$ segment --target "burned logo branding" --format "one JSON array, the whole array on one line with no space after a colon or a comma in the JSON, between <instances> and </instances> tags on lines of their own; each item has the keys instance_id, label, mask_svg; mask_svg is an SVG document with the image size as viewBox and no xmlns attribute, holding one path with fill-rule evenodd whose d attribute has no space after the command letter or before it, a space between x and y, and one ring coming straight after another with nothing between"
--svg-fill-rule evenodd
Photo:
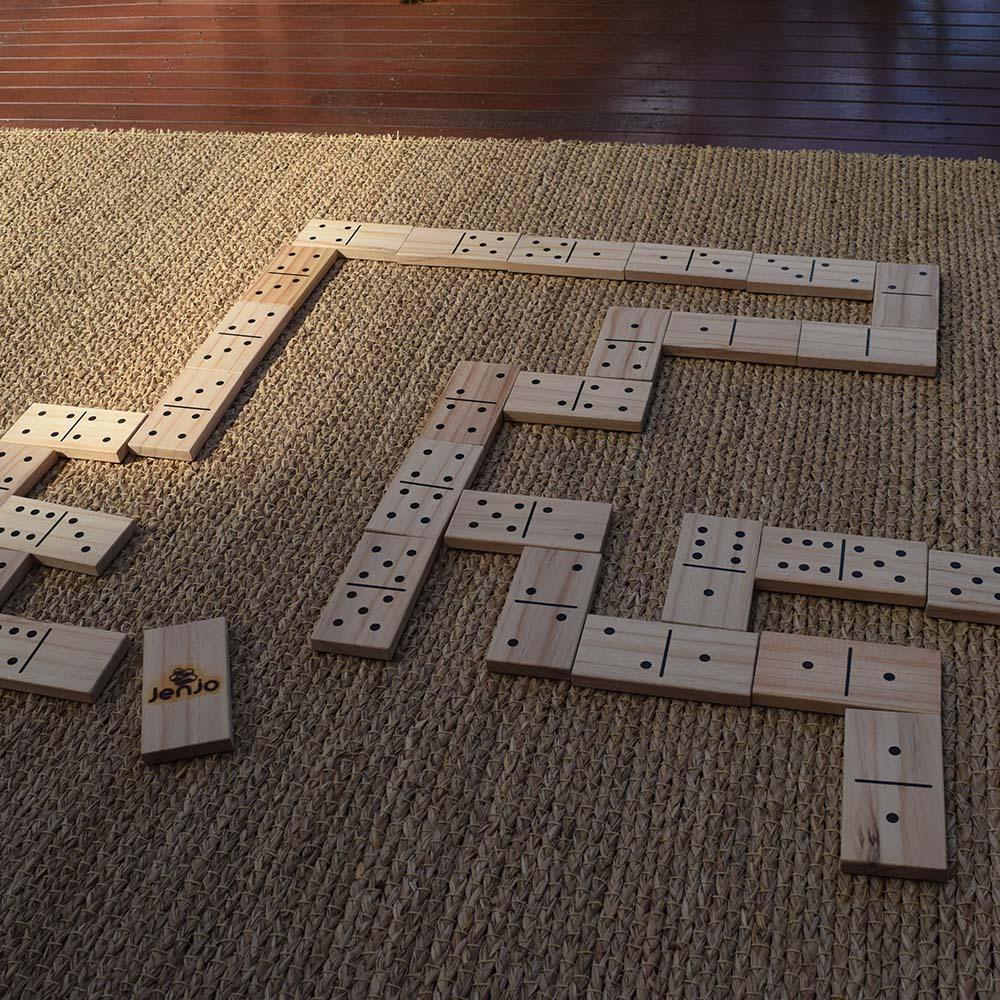
<instances>
[{"instance_id":1,"label":"burned logo branding","mask_svg":"<svg viewBox=\"0 0 1000 1000\"><path fill-rule=\"evenodd\" d=\"M221 681L213 677L204 681L192 667L178 666L169 675L169 684L159 687L154 684L149 703L213 693L219 690L221 685Z\"/></svg>"}]
</instances>

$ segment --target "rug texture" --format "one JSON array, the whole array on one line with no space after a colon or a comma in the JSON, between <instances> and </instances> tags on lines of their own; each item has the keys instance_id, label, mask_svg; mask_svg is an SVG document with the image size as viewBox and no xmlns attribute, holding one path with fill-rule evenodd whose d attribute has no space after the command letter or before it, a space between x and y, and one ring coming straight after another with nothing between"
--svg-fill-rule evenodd
<instances>
[{"instance_id":1,"label":"rug texture","mask_svg":"<svg viewBox=\"0 0 1000 1000\"><path fill-rule=\"evenodd\" d=\"M756 597L751 627L939 648L943 655L948 849L955 872L944 885L841 875L838 864L842 721L835 717L612 694L487 673L484 656L516 562L512 556L443 552L393 664L310 653L308 634L384 487L458 359L505 361L544 371L583 372L606 308L622 304L836 321L866 321L868 304L655 285L351 262L326 279L241 394L198 462L61 463L35 495L139 519L139 533L101 579L38 568L5 607L5 612L131 632L138 641L96 706L0 692L0 995L21 998L604 998L995 997L1000 991L1000 696L997 629L928 619L921 610L774 594ZM937 380L688 360L666 363L643 435L506 424L476 483L483 489L612 502L615 512L595 612L658 619L684 511L761 518L771 524L908 538L980 553L1000 550L999 362L1000 172L997 162L593 144L299 136L0 132L0 419L5 427L33 401L146 410L281 242L313 216L940 263L944 293ZM219 614L230 620L236 752L149 769L139 759L141 629Z\"/></svg>"}]
</instances>

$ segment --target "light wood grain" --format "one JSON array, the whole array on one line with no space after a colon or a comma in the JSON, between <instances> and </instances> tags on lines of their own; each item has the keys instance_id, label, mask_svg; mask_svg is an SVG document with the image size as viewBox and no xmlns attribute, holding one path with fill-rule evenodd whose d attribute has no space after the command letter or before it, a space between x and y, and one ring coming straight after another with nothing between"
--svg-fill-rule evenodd
<instances>
[{"instance_id":1,"label":"light wood grain","mask_svg":"<svg viewBox=\"0 0 1000 1000\"><path fill-rule=\"evenodd\" d=\"M431 567L438 545L437 539L409 537L372 532L365 532L326 604L312 634L311 645L315 650L388 660L392 658Z\"/></svg>"},{"instance_id":2,"label":"light wood grain","mask_svg":"<svg viewBox=\"0 0 1000 1000\"><path fill-rule=\"evenodd\" d=\"M358 259L388 261L393 260L411 230L412 226L357 222L343 220L312 219L295 239L294 243L335 248L345 259Z\"/></svg>"},{"instance_id":3,"label":"light wood grain","mask_svg":"<svg viewBox=\"0 0 1000 1000\"><path fill-rule=\"evenodd\" d=\"M260 306L278 306L296 310L305 302L322 281L323 275L318 273L310 276L265 273L256 279L246 290L241 297L241 301Z\"/></svg>"},{"instance_id":4,"label":"light wood grain","mask_svg":"<svg viewBox=\"0 0 1000 1000\"><path fill-rule=\"evenodd\" d=\"M943 748L940 716L851 709L845 715L841 833L841 868L847 873L933 880L944 880L948 873L944 792Z\"/></svg>"},{"instance_id":5,"label":"light wood grain","mask_svg":"<svg viewBox=\"0 0 1000 1000\"><path fill-rule=\"evenodd\" d=\"M934 377L937 370L937 335L935 331L894 329L845 324L803 322L799 341L798 362L801 367L806 367Z\"/></svg>"},{"instance_id":6,"label":"light wood grain","mask_svg":"<svg viewBox=\"0 0 1000 1000\"><path fill-rule=\"evenodd\" d=\"M128 452L128 442L146 418L146 413L67 406L34 402L4 434L0 446L11 445L40 449L51 449L69 459L121 462Z\"/></svg>"},{"instance_id":7,"label":"light wood grain","mask_svg":"<svg viewBox=\"0 0 1000 1000\"><path fill-rule=\"evenodd\" d=\"M988 624L1000 624L1000 557L954 552L931 550L929 554L928 589L926 612L931 617Z\"/></svg>"},{"instance_id":8,"label":"light wood grain","mask_svg":"<svg viewBox=\"0 0 1000 1000\"><path fill-rule=\"evenodd\" d=\"M48 472L58 460L58 455L55 450L48 447L32 447L0 442L0 501L11 495L26 495Z\"/></svg>"},{"instance_id":9,"label":"light wood grain","mask_svg":"<svg viewBox=\"0 0 1000 1000\"><path fill-rule=\"evenodd\" d=\"M418 438L407 454L369 522L366 530L427 538L439 538L443 535L463 490L471 483L485 455L485 449L481 446Z\"/></svg>"},{"instance_id":10,"label":"light wood grain","mask_svg":"<svg viewBox=\"0 0 1000 1000\"><path fill-rule=\"evenodd\" d=\"M686 513L683 519L662 615L662 621L745 631L748 627L754 588L755 571L762 530L760 521Z\"/></svg>"},{"instance_id":11,"label":"light wood grain","mask_svg":"<svg viewBox=\"0 0 1000 1000\"><path fill-rule=\"evenodd\" d=\"M663 344L663 351L669 355L772 364L796 365L801 322L795 321L727 315L688 313L675 311L671 314Z\"/></svg>"},{"instance_id":12,"label":"light wood grain","mask_svg":"<svg viewBox=\"0 0 1000 1000\"><path fill-rule=\"evenodd\" d=\"M445 542L449 547L485 551L520 553L525 547L557 548L578 551L598 552L602 550L610 523L612 509L610 504L584 501L470 491L464 491L445 535Z\"/></svg>"},{"instance_id":13,"label":"light wood grain","mask_svg":"<svg viewBox=\"0 0 1000 1000\"><path fill-rule=\"evenodd\" d=\"M521 372L504 406L504 416L512 421L630 432L642 432L651 397L651 382L551 374L535 372Z\"/></svg>"},{"instance_id":14,"label":"light wood grain","mask_svg":"<svg viewBox=\"0 0 1000 1000\"><path fill-rule=\"evenodd\" d=\"M95 702L128 649L130 638L123 633L37 621L0 614L0 688L90 703Z\"/></svg>"},{"instance_id":15,"label":"light wood grain","mask_svg":"<svg viewBox=\"0 0 1000 1000\"><path fill-rule=\"evenodd\" d=\"M871 320L872 326L894 328L937 330L939 325L940 271L936 264L905 264L880 262L877 267L876 283Z\"/></svg>"},{"instance_id":16,"label":"light wood grain","mask_svg":"<svg viewBox=\"0 0 1000 1000\"><path fill-rule=\"evenodd\" d=\"M736 705L749 705L757 646L757 634L725 629L716 629L588 615L572 670L571 681L577 685L643 694Z\"/></svg>"},{"instance_id":17,"label":"light wood grain","mask_svg":"<svg viewBox=\"0 0 1000 1000\"><path fill-rule=\"evenodd\" d=\"M750 266L746 287L749 291L780 294L820 296L871 301L874 293L876 266L875 262L787 255L755 253Z\"/></svg>"},{"instance_id":18,"label":"light wood grain","mask_svg":"<svg viewBox=\"0 0 1000 1000\"><path fill-rule=\"evenodd\" d=\"M615 306L608 310L586 372L589 377L653 381L657 375L665 332L670 315L670 310Z\"/></svg>"},{"instance_id":19,"label":"light wood grain","mask_svg":"<svg viewBox=\"0 0 1000 1000\"><path fill-rule=\"evenodd\" d=\"M195 350L187 364L187 369L205 369L212 371L233 373L249 376L269 351L278 335L271 337L242 336L210 334Z\"/></svg>"},{"instance_id":20,"label":"light wood grain","mask_svg":"<svg viewBox=\"0 0 1000 1000\"><path fill-rule=\"evenodd\" d=\"M282 246L264 270L268 273L312 277L318 280L328 272L340 255L339 251L329 247L305 245L298 243L289 243Z\"/></svg>"},{"instance_id":21,"label":"light wood grain","mask_svg":"<svg viewBox=\"0 0 1000 1000\"><path fill-rule=\"evenodd\" d=\"M590 552L577 552L554 549L525 548L522 552L487 654L487 667L497 672L565 679L569 677L586 617L593 599L601 564L601 555Z\"/></svg>"},{"instance_id":22,"label":"light wood grain","mask_svg":"<svg viewBox=\"0 0 1000 1000\"><path fill-rule=\"evenodd\" d=\"M502 422L504 404L514 384L519 368L512 365L464 361L458 363L447 385L436 403L421 432L420 437L488 447L492 443Z\"/></svg>"},{"instance_id":23,"label":"light wood grain","mask_svg":"<svg viewBox=\"0 0 1000 1000\"><path fill-rule=\"evenodd\" d=\"M939 712L941 705L941 657L938 651L910 646L888 645L765 631L761 637L753 690L753 703L767 706L839 714L851 707L897 711Z\"/></svg>"},{"instance_id":24,"label":"light wood grain","mask_svg":"<svg viewBox=\"0 0 1000 1000\"><path fill-rule=\"evenodd\" d=\"M141 753L147 765L232 750L231 689L227 626L224 617L144 630Z\"/></svg>"},{"instance_id":25,"label":"light wood grain","mask_svg":"<svg viewBox=\"0 0 1000 1000\"><path fill-rule=\"evenodd\" d=\"M284 328L294 314L294 310L287 306L278 306L273 304L245 302L240 301L235 304L213 328L215 334L246 338L253 337L268 339L272 342Z\"/></svg>"},{"instance_id":26,"label":"light wood grain","mask_svg":"<svg viewBox=\"0 0 1000 1000\"><path fill-rule=\"evenodd\" d=\"M627 280L660 282L674 284L737 289L745 288L753 254L749 251L636 242L627 262L624 275Z\"/></svg>"},{"instance_id":27,"label":"light wood grain","mask_svg":"<svg viewBox=\"0 0 1000 1000\"><path fill-rule=\"evenodd\" d=\"M470 268L505 269L507 261L521 234L510 232L497 232L478 230L436 229L415 227L409 234L394 259L396 263Z\"/></svg>"},{"instance_id":28,"label":"light wood grain","mask_svg":"<svg viewBox=\"0 0 1000 1000\"><path fill-rule=\"evenodd\" d=\"M926 601L928 548L926 544L918 541L835 534L776 527L765 527L755 576L757 587L764 590L923 607Z\"/></svg>"},{"instance_id":29,"label":"light wood grain","mask_svg":"<svg viewBox=\"0 0 1000 1000\"><path fill-rule=\"evenodd\" d=\"M635 244L592 240L577 240L565 237L523 234L507 261L507 270L515 272L623 280L625 266Z\"/></svg>"},{"instance_id":30,"label":"light wood grain","mask_svg":"<svg viewBox=\"0 0 1000 1000\"><path fill-rule=\"evenodd\" d=\"M43 565L71 570L99 577L135 532L136 521L131 518L101 513L38 500L12 496L0 505L0 546L31 554Z\"/></svg>"},{"instance_id":31,"label":"light wood grain","mask_svg":"<svg viewBox=\"0 0 1000 1000\"><path fill-rule=\"evenodd\" d=\"M28 553L11 549L0 548L0 607L2 607L16 589L35 563L34 557Z\"/></svg>"}]
</instances>

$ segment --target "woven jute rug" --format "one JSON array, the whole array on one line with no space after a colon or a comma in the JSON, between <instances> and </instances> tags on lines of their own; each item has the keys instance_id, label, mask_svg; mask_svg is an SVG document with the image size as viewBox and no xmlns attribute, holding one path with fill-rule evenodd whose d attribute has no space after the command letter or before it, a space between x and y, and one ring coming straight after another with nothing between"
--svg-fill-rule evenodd
<instances>
[{"instance_id":1,"label":"woven jute rug","mask_svg":"<svg viewBox=\"0 0 1000 1000\"><path fill-rule=\"evenodd\" d=\"M515 566L515 557L444 551L393 664L310 653L307 635L384 487L457 359L507 361L542 370L582 373L605 310L614 303L860 323L868 305L700 289L351 262L328 278L244 390L198 462L62 463L37 495L140 519L140 532L101 579L37 569L5 611L122 631L224 614L230 622L236 752L148 769L140 762L140 641L95 707L0 692L1 995L8 997L314 998L992 997L1000 991L1000 693L996 628L926 619L921 610L781 595L757 597L751 627L933 647L943 652L948 848L955 872L944 885L840 875L838 861L842 723L837 717L636 697L487 674L483 657ZM146 410L280 243L314 216L941 263L943 285L940 377L921 379L688 360L667 363L641 436L507 424L478 479L479 488L612 502L616 511L595 611L657 619L684 511L754 517L775 524L911 538L979 553L1000 550L999 301L1000 168L996 162L591 144L334 137L4 131L0 134L0 419L5 427L33 400Z\"/></svg>"}]
</instances>

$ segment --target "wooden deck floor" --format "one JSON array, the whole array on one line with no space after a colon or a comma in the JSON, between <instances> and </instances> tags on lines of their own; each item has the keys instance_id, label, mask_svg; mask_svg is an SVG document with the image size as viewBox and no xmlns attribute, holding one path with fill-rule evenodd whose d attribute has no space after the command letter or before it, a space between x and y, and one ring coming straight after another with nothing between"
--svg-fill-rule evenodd
<instances>
[{"instance_id":1,"label":"wooden deck floor","mask_svg":"<svg viewBox=\"0 0 1000 1000\"><path fill-rule=\"evenodd\" d=\"M280 0L276 2L112 2L43 0L31 4L0 0L0 122L8 125L382 132L423 135L530 136L933 154L1000 157L1000 0L909 0L905 2L736 0L730 3L678 3L671 0L448 0L408 6L393 0Z\"/></svg>"}]
</instances>

